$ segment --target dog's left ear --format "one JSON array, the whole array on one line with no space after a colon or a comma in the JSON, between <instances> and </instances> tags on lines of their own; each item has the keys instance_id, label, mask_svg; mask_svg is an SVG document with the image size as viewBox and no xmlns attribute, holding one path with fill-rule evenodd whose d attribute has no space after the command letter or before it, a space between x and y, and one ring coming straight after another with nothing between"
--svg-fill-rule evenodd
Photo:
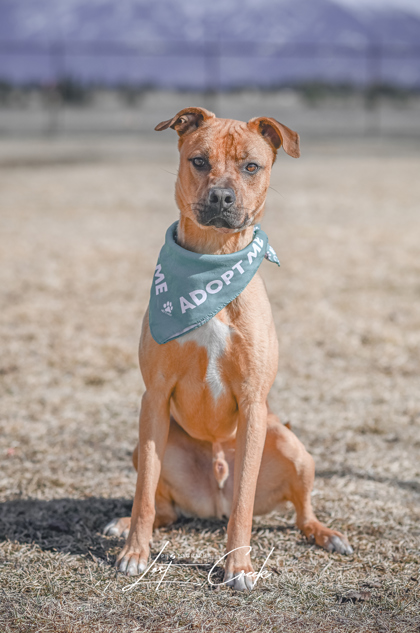
<instances>
[{"instance_id":1,"label":"dog's left ear","mask_svg":"<svg viewBox=\"0 0 420 633\"><path fill-rule=\"evenodd\" d=\"M206 121L210 119L215 118L215 114L203 108L197 107L189 107L191 108L186 108L177 113L172 119L159 123L155 128L156 131L161 131L166 129L169 127L175 129L180 137L194 131Z\"/></svg>"},{"instance_id":2,"label":"dog's left ear","mask_svg":"<svg viewBox=\"0 0 420 633\"><path fill-rule=\"evenodd\" d=\"M253 129L263 136L273 149L275 154L280 147L283 146L284 151L292 157L297 158L300 156L299 135L295 132L277 121L273 118L269 117L257 117L250 120L247 124L249 128Z\"/></svg>"}]
</instances>

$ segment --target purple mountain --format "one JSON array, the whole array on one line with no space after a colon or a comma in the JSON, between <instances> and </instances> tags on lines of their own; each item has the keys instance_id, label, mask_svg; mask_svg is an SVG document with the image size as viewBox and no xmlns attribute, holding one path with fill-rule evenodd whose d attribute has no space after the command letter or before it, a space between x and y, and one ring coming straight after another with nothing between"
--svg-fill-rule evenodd
<instances>
[{"instance_id":1,"label":"purple mountain","mask_svg":"<svg viewBox=\"0 0 420 633\"><path fill-rule=\"evenodd\" d=\"M181 0L38 0L0 0L0 78L20 82L35 81L50 82L65 76L91 82L120 83L148 83L160 86L203 88L207 86L276 85L312 80L362 84L373 81L420 87L420 12L389 6L379 9L352 9L333 0L217 0L209 1Z\"/></svg>"}]
</instances>

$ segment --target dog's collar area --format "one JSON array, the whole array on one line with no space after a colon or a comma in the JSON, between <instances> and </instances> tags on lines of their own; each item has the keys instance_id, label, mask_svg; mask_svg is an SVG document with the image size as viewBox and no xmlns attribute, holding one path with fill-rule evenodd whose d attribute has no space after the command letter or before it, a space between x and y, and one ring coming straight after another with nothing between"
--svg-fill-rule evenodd
<instances>
[{"instance_id":1,"label":"dog's collar area","mask_svg":"<svg viewBox=\"0 0 420 633\"><path fill-rule=\"evenodd\" d=\"M276 253L274 249L267 243L267 249L263 257L272 263L276 263L280 267L280 262ZM188 251L178 244L178 226L179 222L177 221L171 226L174 226L173 233L173 240L176 245L180 248L186 251ZM257 231L261 230L259 224L253 226L253 240L257 232ZM212 257L218 257L218 255L212 255ZM191 250L187 252L192 252Z\"/></svg>"},{"instance_id":2,"label":"dog's collar area","mask_svg":"<svg viewBox=\"0 0 420 633\"><path fill-rule=\"evenodd\" d=\"M268 237L258 224L254 226L253 240L243 249L232 253L218 255L197 253L183 248L177 242L178 221L168 228L164 245L161 250L156 267L150 295L149 310L149 324L152 335L157 343L162 344L179 337L206 323L239 295L253 278L264 258L280 266L275 250L268 244Z\"/></svg>"}]
</instances>

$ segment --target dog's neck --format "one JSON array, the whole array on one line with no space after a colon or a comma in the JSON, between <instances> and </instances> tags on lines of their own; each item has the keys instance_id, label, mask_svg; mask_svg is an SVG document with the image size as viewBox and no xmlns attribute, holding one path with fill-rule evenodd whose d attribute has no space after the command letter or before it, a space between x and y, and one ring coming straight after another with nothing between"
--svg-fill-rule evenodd
<instances>
[{"instance_id":1,"label":"dog's neck","mask_svg":"<svg viewBox=\"0 0 420 633\"><path fill-rule=\"evenodd\" d=\"M181 215L177 231L177 243L184 248L193 252L204 254L212 254L216 255L227 254L239 251L245 248L253 240L254 227L252 224L238 233L226 233L218 231L214 229L204 229L199 227L190 219Z\"/></svg>"}]
</instances>

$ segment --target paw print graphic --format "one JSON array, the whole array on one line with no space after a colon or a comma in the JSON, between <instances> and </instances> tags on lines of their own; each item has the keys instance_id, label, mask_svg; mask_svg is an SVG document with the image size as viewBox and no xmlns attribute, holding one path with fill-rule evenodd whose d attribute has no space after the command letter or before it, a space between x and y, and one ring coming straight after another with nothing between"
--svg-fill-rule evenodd
<instances>
[{"instance_id":1,"label":"paw print graphic","mask_svg":"<svg viewBox=\"0 0 420 633\"><path fill-rule=\"evenodd\" d=\"M162 311L170 316L173 309L173 306L171 302L169 301L165 303L164 302Z\"/></svg>"}]
</instances>

